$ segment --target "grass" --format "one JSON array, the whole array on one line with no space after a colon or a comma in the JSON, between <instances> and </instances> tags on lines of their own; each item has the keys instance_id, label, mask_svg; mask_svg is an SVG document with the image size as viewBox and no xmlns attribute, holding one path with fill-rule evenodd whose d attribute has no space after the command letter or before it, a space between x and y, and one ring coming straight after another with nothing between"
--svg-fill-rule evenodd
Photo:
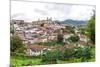
<instances>
[{"instance_id":1,"label":"grass","mask_svg":"<svg viewBox=\"0 0 100 67\"><path fill-rule=\"evenodd\" d=\"M17 67L18 66L22 66L35 65L40 65L41 63L41 59L35 58L34 59L30 58L26 58L18 57L11 57L10 63L11 61L11 67L16 66Z\"/></svg>"},{"instance_id":2,"label":"grass","mask_svg":"<svg viewBox=\"0 0 100 67\"><path fill-rule=\"evenodd\" d=\"M62 61L64 60L59 60L58 59L57 64L61 64L72 63L78 63L82 62L82 60L81 62L82 58L75 58L71 59ZM83 61L86 62L94 62L95 60L95 58L90 58L92 59L88 59L88 61Z\"/></svg>"},{"instance_id":3,"label":"grass","mask_svg":"<svg viewBox=\"0 0 100 67\"><path fill-rule=\"evenodd\" d=\"M11 67L15 67L24 66L37 65L43 65L47 63L43 63L42 64L41 59L37 58L32 58L34 59L28 58L24 59L20 57L21 58L16 57L12 57L14 58L11 58L10 63L11 61ZM73 58L75 59L63 60L57 60L57 64L61 64L72 63L77 63L81 62L81 58L79 59ZM88 61L91 62L96 61L94 60L96 59L92 58Z\"/></svg>"}]
</instances>

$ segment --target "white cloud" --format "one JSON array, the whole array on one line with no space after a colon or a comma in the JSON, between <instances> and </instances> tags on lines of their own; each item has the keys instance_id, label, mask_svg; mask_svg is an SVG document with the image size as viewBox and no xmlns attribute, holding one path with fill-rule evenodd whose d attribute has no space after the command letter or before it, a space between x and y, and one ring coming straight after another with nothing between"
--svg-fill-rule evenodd
<instances>
[{"instance_id":1,"label":"white cloud","mask_svg":"<svg viewBox=\"0 0 100 67\"><path fill-rule=\"evenodd\" d=\"M72 8L71 12L69 16L69 17L73 19L84 20L89 20L92 15L93 15L93 11L94 7L92 6L86 6L74 5Z\"/></svg>"},{"instance_id":2,"label":"white cloud","mask_svg":"<svg viewBox=\"0 0 100 67\"><path fill-rule=\"evenodd\" d=\"M16 1L12 1L11 4L11 18L14 19L14 18L17 19L22 19L26 21L29 21L38 20L38 18L42 19L46 19L48 17L52 17L53 20L63 20L68 19L83 20L88 20L91 16L93 14L92 10L94 9L94 6L89 6L75 5L56 4L52 3L53 4L49 3L45 3L31 2L24 2Z\"/></svg>"}]
</instances>

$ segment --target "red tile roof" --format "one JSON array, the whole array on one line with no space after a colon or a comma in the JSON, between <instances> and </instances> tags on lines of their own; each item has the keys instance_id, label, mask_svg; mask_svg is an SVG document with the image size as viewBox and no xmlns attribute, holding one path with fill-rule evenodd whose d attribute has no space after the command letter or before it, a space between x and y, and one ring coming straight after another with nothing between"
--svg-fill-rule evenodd
<instances>
[{"instance_id":1,"label":"red tile roof","mask_svg":"<svg viewBox=\"0 0 100 67\"><path fill-rule=\"evenodd\" d=\"M34 49L41 50L45 48L51 48L49 46L37 45L29 45L28 48Z\"/></svg>"}]
</instances>

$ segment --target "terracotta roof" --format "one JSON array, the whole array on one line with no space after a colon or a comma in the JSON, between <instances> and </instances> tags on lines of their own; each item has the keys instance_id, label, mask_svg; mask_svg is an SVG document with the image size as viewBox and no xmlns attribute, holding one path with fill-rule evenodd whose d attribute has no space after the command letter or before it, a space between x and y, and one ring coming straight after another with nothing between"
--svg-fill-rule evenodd
<instances>
[{"instance_id":1,"label":"terracotta roof","mask_svg":"<svg viewBox=\"0 0 100 67\"><path fill-rule=\"evenodd\" d=\"M43 50L45 48L54 49L58 49L62 51L66 48L74 48L75 46L68 45L60 46L49 46L37 45L30 45L32 44L28 45L28 48L37 50L38 51Z\"/></svg>"},{"instance_id":2,"label":"terracotta roof","mask_svg":"<svg viewBox=\"0 0 100 67\"><path fill-rule=\"evenodd\" d=\"M46 46L40 45L29 45L28 48L37 50L41 50L45 48L50 48L50 46Z\"/></svg>"}]
</instances>

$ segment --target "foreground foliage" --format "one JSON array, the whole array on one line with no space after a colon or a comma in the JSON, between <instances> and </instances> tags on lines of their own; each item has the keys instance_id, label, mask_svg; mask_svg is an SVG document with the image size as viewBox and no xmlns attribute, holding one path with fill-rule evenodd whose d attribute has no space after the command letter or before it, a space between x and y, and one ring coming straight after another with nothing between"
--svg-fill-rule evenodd
<instances>
[{"instance_id":1,"label":"foreground foliage","mask_svg":"<svg viewBox=\"0 0 100 67\"><path fill-rule=\"evenodd\" d=\"M10 46L11 52L15 52L19 53L20 51L22 54L25 48L24 46L26 46L22 43L24 42L16 35L15 35L11 36L10 40L11 38L10 42L11 48Z\"/></svg>"},{"instance_id":2,"label":"foreground foliage","mask_svg":"<svg viewBox=\"0 0 100 67\"><path fill-rule=\"evenodd\" d=\"M95 45L91 46L87 46L83 48L75 48L73 49L67 48L63 50L65 51L61 52L61 51L57 49L57 50L48 51L47 53L37 57L32 56L32 57L25 56L21 55L17 56L18 55L13 56L15 55L11 56L11 62L10 60L11 64L11 67L24 66L35 65L50 64L60 64L67 63L82 62L91 62L95 61Z\"/></svg>"},{"instance_id":3,"label":"foreground foliage","mask_svg":"<svg viewBox=\"0 0 100 67\"><path fill-rule=\"evenodd\" d=\"M87 25L87 34L89 37L92 43L95 44L95 11L94 14L89 21L89 23Z\"/></svg>"}]
</instances>

